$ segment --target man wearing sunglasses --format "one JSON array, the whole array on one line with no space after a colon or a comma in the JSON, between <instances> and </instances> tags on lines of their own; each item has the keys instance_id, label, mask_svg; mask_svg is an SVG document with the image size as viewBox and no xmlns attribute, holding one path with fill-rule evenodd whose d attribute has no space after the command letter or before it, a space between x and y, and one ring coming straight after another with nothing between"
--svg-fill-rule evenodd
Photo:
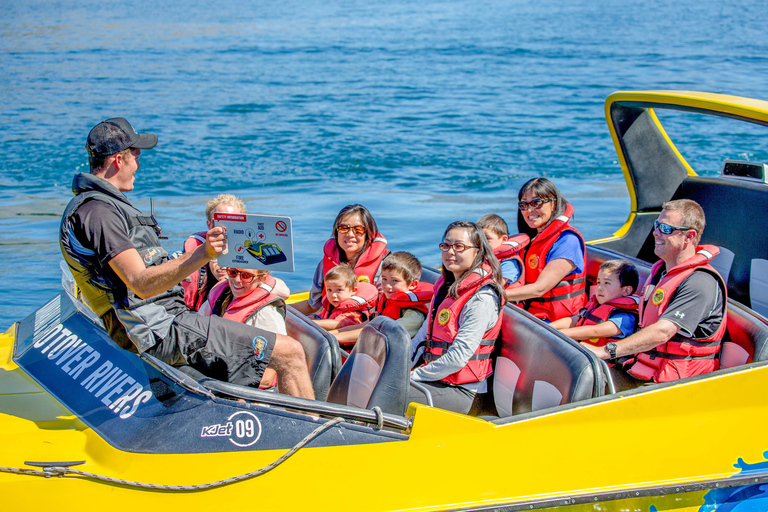
<instances>
[{"instance_id":1,"label":"man wearing sunglasses","mask_svg":"<svg viewBox=\"0 0 768 512\"><path fill-rule=\"evenodd\" d=\"M75 196L64 211L60 231L60 244L63 256L90 306L101 318L111 338L123 348L136 352L146 352L171 365L191 365L209 377L258 388L267 365L277 370L280 392L300 397L314 398L302 347L296 340L221 318L199 316L185 305L183 288L178 283L224 251L227 239L224 227L214 227L206 233L205 243L173 260L159 242L160 230L153 216L146 216L132 205L123 193L133 189L141 150L153 148L157 143L157 135L138 134L124 117L100 122L89 134L86 146L89 153L90 173L77 173L72 184Z\"/></svg>"},{"instance_id":2,"label":"man wearing sunglasses","mask_svg":"<svg viewBox=\"0 0 768 512\"><path fill-rule=\"evenodd\" d=\"M604 347L582 343L600 358L614 360L619 363L611 369L618 390L635 387L641 383L669 381L713 371L719 368L720 342L725 332L727 295L725 281L709 263L719 252L718 247L699 244L705 224L704 212L695 201L683 199L664 203L662 212L654 224L654 253L661 258L653 267L644 289L640 305L640 330L634 334Z\"/></svg>"}]
</instances>

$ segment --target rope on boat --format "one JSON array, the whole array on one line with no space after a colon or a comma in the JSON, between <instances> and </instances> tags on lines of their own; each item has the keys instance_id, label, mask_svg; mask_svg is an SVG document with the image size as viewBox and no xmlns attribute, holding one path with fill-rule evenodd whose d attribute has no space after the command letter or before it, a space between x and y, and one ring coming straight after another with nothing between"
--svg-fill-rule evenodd
<instances>
[{"instance_id":1,"label":"rope on boat","mask_svg":"<svg viewBox=\"0 0 768 512\"><path fill-rule=\"evenodd\" d=\"M66 476L78 476L129 487L178 492L184 492L199 491L228 485L263 475L279 466L304 446L326 430L346 420L341 417L336 417L322 424L306 436L278 459L263 468L244 474L213 482L194 485L170 485L154 484L125 480L82 471L61 466L52 466L39 470L5 467L0 466L0 472L20 474L35 476L42 476L48 478L55 476L62 478Z\"/></svg>"}]
</instances>

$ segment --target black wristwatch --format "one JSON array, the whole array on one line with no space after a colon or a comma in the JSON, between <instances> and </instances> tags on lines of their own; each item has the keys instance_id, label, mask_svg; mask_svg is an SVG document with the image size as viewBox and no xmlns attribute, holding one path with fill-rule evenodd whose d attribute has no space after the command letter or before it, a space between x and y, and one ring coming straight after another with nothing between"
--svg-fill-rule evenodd
<instances>
[{"instance_id":1,"label":"black wristwatch","mask_svg":"<svg viewBox=\"0 0 768 512\"><path fill-rule=\"evenodd\" d=\"M609 355L611 360L616 358L616 356L617 344L614 342L609 342L604 347L606 351Z\"/></svg>"}]
</instances>

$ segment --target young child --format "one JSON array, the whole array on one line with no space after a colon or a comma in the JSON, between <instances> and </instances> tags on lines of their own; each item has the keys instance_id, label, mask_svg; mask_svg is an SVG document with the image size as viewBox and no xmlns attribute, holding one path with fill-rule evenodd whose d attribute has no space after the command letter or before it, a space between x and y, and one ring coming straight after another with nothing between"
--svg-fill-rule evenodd
<instances>
[{"instance_id":1,"label":"young child","mask_svg":"<svg viewBox=\"0 0 768 512\"><path fill-rule=\"evenodd\" d=\"M550 326L554 327L573 339L586 341L597 346L604 346L608 343L625 337L635 332L638 318L638 308L639 298L633 295L638 285L639 277L636 268L630 263L624 260L610 260L603 263L599 270L594 294L584 309L576 315L551 322Z\"/></svg>"},{"instance_id":2,"label":"young child","mask_svg":"<svg viewBox=\"0 0 768 512\"><path fill-rule=\"evenodd\" d=\"M374 285L363 282L358 282L358 278L353 269L348 264L340 264L330 269L324 276L324 283L325 295L322 301L322 310L313 321L326 330L331 330L353 325L357 325L369 319L376 305L378 290Z\"/></svg>"},{"instance_id":3,"label":"young child","mask_svg":"<svg viewBox=\"0 0 768 512\"><path fill-rule=\"evenodd\" d=\"M433 284L418 281L421 275L422 268L418 258L407 252L401 251L388 254L382 262L381 280L382 290L379 294L375 316L384 315L394 319L406 329L411 337L415 336L426 318L428 306L434 292ZM342 345L356 342L363 325L359 325L346 328L331 332Z\"/></svg>"},{"instance_id":4,"label":"young child","mask_svg":"<svg viewBox=\"0 0 768 512\"><path fill-rule=\"evenodd\" d=\"M499 216L495 214L489 214L480 218L476 224L482 229L494 254L498 259L505 285L505 290L522 286L524 282L524 267L523 262L524 250L531 240L527 234L518 234L511 237L508 234L508 227L505 221Z\"/></svg>"}]
</instances>

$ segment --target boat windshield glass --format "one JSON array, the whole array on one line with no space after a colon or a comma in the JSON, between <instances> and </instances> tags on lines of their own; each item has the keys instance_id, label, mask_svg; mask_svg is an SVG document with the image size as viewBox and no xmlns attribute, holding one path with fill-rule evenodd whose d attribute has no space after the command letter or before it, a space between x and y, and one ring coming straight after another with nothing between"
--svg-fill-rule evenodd
<instances>
[{"instance_id":1,"label":"boat windshield glass","mask_svg":"<svg viewBox=\"0 0 768 512\"><path fill-rule=\"evenodd\" d=\"M696 113L657 109L656 114L665 130L681 154L699 176L712 176L720 174L725 159L768 163L768 149L766 142L768 127L740 120Z\"/></svg>"}]
</instances>

